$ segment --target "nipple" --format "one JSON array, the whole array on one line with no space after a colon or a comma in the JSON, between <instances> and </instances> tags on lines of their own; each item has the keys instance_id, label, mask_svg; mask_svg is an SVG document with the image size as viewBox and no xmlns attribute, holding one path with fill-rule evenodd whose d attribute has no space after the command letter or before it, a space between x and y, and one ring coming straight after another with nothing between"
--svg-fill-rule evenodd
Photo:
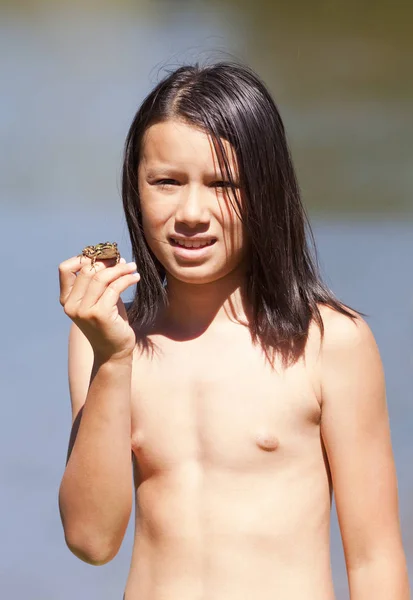
<instances>
[{"instance_id":1,"label":"nipple","mask_svg":"<svg viewBox=\"0 0 413 600\"><path fill-rule=\"evenodd\" d=\"M132 446L135 451L139 450L141 449L143 444L144 438L143 432L139 430L137 430L132 436Z\"/></svg>"},{"instance_id":2,"label":"nipple","mask_svg":"<svg viewBox=\"0 0 413 600\"><path fill-rule=\"evenodd\" d=\"M257 445L262 449L266 451L272 451L276 450L279 445L279 441L278 438L271 434L267 433L257 434L255 438Z\"/></svg>"}]
</instances>

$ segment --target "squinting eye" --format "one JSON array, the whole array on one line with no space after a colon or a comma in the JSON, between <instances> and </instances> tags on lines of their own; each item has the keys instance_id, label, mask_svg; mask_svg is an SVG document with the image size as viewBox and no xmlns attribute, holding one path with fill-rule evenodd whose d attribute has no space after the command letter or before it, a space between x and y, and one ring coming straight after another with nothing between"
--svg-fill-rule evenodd
<instances>
[{"instance_id":1,"label":"squinting eye","mask_svg":"<svg viewBox=\"0 0 413 600\"><path fill-rule=\"evenodd\" d=\"M163 179L155 182L155 186L156 185L162 188L168 186L177 184L178 186L179 184L180 183L175 180L171 179Z\"/></svg>"}]
</instances>

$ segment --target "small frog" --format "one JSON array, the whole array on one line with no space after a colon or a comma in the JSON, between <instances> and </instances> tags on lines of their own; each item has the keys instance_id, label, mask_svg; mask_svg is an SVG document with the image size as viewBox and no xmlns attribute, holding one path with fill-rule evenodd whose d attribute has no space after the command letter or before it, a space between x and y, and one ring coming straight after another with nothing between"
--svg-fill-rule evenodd
<instances>
[{"instance_id":1,"label":"small frog","mask_svg":"<svg viewBox=\"0 0 413 600\"><path fill-rule=\"evenodd\" d=\"M95 245L87 246L83 249L81 254L77 255L80 257L84 256L90 258L91 258L91 267L93 268L97 260L111 259L116 258L116 264L119 263L120 258L120 254L116 242L106 242L104 243L100 243Z\"/></svg>"}]
</instances>

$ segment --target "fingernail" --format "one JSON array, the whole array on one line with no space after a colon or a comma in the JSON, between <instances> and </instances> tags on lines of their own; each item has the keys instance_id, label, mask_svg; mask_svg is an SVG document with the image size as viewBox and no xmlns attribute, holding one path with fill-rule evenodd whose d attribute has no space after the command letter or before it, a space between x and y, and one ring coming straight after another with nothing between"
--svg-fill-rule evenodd
<instances>
[{"instance_id":1,"label":"fingernail","mask_svg":"<svg viewBox=\"0 0 413 600\"><path fill-rule=\"evenodd\" d=\"M129 265L128 266L133 269L134 269L138 268L136 267L136 263L135 262L131 262L127 264Z\"/></svg>"},{"instance_id":2,"label":"fingernail","mask_svg":"<svg viewBox=\"0 0 413 600\"><path fill-rule=\"evenodd\" d=\"M119 261L121 263L125 264L126 262L126 261L122 256Z\"/></svg>"}]
</instances>

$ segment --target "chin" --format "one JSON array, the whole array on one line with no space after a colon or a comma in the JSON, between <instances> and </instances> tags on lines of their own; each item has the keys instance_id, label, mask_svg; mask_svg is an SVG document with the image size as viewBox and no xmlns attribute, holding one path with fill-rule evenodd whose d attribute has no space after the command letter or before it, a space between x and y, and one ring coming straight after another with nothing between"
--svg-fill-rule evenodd
<instances>
[{"instance_id":1,"label":"chin","mask_svg":"<svg viewBox=\"0 0 413 600\"><path fill-rule=\"evenodd\" d=\"M206 274L201 274L178 272L170 272L170 276L177 281L188 284L199 285L208 284L218 280L222 278L222 276L215 274L210 273Z\"/></svg>"},{"instance_id":2,"label":"chin","mask_svg":"<svg viewBox=\"0 0 413 600\"><path fill-rule=\"evenodd\" d=\"M178 268L166 269L169 276L176 280L186 284L201 285L210 284L220 280L226 277L235 271L238 265L234 265L232 268L227 266L224 268L215 270L202 268L203 266L187 268Z\"/></svg>"}]
</instances>

